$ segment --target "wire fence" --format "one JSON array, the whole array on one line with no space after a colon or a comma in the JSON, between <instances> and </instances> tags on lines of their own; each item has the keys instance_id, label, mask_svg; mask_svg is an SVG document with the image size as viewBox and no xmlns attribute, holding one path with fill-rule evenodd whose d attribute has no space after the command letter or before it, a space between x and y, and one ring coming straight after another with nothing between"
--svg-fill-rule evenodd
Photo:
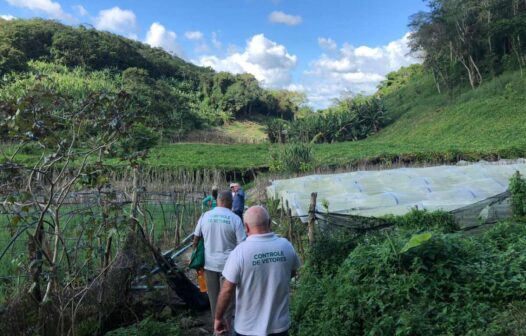
<instances>
[{"instance_id":1,"label":"wire fence","mask_svg":"<svg viewBox=\"0 0 526 336\"><path fill-rule=\"evenodd\" d=\"M101 265L105 257L107 240L111 234L115 237L111 250L116 251L120 248L119 243L122 239L130 222L131 196L122 191L108 190L79 192L70 192L59 207L52 207L42 216L46 223L45 242L44 250L53 244L55 239L60 239L63 250L60 257L66 259L67 269L83 269L81 273L76 275L86 278L93 275L93 270ZM0 302L15 291L21 289L30 276L31 261L28 250L41 210L37 204L46 201L44 197L37 197L29 202L6 206L6 203L0 204ZM173 248L180 245L183 239L190 234L203 211L207 210L202 207L202 195L195 193L171 192L141 192L139 199L139 221L146 231L151 242L161 250Z\"/></svg>"}]
</instances>

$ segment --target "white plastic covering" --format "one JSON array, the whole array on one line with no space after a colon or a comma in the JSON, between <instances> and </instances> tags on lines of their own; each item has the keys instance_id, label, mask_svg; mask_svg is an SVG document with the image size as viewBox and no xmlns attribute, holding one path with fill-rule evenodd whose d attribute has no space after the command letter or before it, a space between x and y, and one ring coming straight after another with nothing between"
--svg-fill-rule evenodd
<instances>
[{"instance_id":1,"label":"white plastic covering","mask_svg":"<svg viewBox=\"0 0 526 336\"><path fill-rule=\"evenodd\" d=\"M452 211L469 206L500 194L506 191L511 177L516 171L520 171L522 175L526 175L526 160L520 159L516 161L501 161L493 163L483 162L472 164L461 163L455 166L439 166L423 168L405 168L376 171L361 171L329 175L313 175L285 180L275 180L267 190L267 197L288 203L294 216L307 216L311 192L317 192L317 211L326 211L321 202L328 202L329 212L349 214L372 217L377 217L389 214L402 215L416 207L420 209Z\"/></svg>"}]
</instances>

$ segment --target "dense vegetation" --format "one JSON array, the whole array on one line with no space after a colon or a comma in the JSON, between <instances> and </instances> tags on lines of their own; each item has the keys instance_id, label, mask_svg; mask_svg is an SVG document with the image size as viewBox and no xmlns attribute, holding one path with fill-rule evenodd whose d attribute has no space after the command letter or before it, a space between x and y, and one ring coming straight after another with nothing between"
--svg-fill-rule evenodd
<instances>
[{"instance_id":1,"label":"dense vegetation","mask_svg":"<svg viewBox=\"0 0 526 336\"><path fill-rule=\"evenodd\" d=\"M526 264L525 251L526 228L522 211L526 202L524 187L526 181L518 173L509 180L515 220L499 223L482 234L470 235L461 232L455 219L450 213L421 211L414 209L404 216L391 216L384 218L395 226L393 230L360 235L347 230L325 231L318 234L318 239L311 248L293 296L293 335L324 335L328 334L369 335L523 335L526 325Z\"/></svg>"},{"instance_id":2,"label":"dense vegetation","mask_svg":"<svg viewBox=\"0 0 526 336\"><path fill-rule=\"evenodd\" d=\"M526 311L525 269L526 265L524 240L526 236L526 226L522 223L501 223L483 235L471 237L434 230L413 220L415 212L402 221L413 227L409 232L404 229L361 238L354 238L341 233L325 239L313 249L312 254L301 275L301 280L293 295L293 335L447 335L520 335L523 330Z\"/></svg>"},{"instance_id":3,"label":"dense vegetation","mask_svg":"<svg viewBox=\"0 0 526 336\"><path fill-rule=\"evenodd\" d=\"M270 119L267 125L267 130L269 141L275 143L295 142L312 143L329 143L349 141L355 141L364 139L370 135L378 132L383 125L386 112L384 105L381 99L376 98L360 99L355 98L341 100L333 107L313 113L289 122L279 119Z\"/></svg>"},{"instance_id":4,"label":"dense vegetation","mask_svg":"<svg viewBox=\"0 0 526 336\"><path fill-rule=\"evenodd\" d=\"M413 31L411 42L413 51L422 52L424 57L424 66L430 71L433 76L438 92L455 87L459 81L468 82L472 88L478 87L485 80L491 79L507 70L518 69L522 72L526 62L526 2L517 0L428 0L429 12L421 12L414 15L411 20L410 26Z\"/></svg>"},{"instance_id":5,"label":"dense vegetation","mask_svg":"<svg viewBox=\"0 0 526 336\"><path fill-rule=\"evenodd\" d=\"M3 102L11 103L39 83L52 88L58 99L63 98L79 101L90 94L102 91L113 94L123 91L134 97L133 111L145 125L156 129L168 140L179 139L193 129L227 123L236 118L249 118L254 115L263 115L290 119L299 111L304 99L303 95L282 90L268 90L261 88L255 78L248 74L235 75L228 73L215 73L212 69L195 66L158 48L152 48L140 42L81 26L77 28L62 25L56 22L36 19L7 21L0 19L0 95Z\"/></svg>"}]
</instances>

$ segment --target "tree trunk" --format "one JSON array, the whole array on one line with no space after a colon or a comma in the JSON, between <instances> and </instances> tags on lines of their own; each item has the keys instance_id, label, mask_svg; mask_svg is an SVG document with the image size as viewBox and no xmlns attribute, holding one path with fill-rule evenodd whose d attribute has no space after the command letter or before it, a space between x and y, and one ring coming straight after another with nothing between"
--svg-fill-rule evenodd
<instances>
[{"instance_id":1,"label":"tree trunk","mask_svg":"<svg viewBox=\"0 0 526 336\"><path fill-rule=\"evenodd\" d=\"M139 170L138 166L134 166L133 169L132 195L132 200L130 218L130 222L132 230L132 232L136 232L138 220L138 212L139 192L140 178L139 174Z\"/></svg>"},{"instance_id":2,"label":"tree trunk","mask_svg":"<svg viewBox=\"0 0 526 336\"><path fill-rule=\"evenodd\" d=\"M468 73L468 75L470 83L472 89L475 89L475 86L474 77L472 73L472 69L467 65L463 59L460 59L461 64L463 65Z\"/></svg>"},{"instance_id":3,"label":"tree trunk","mask_svg":"<svg viewBox=\"0 0 526 336\"><path fill-rule=\"evenodd\" d=\"M477 76L477 86L481 84L483 79L482 78L481 72L480 72L478 67L474 61L474 60L470 54L469 59L472 65L476 72Z\"/></svg>"}]
</instances>

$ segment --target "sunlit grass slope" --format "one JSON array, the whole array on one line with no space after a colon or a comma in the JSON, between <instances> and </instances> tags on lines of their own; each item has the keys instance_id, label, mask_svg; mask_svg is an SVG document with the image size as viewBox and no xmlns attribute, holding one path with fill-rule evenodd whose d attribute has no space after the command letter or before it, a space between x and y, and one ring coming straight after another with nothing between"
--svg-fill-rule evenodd
<instances>
[{"instance_id":1,"label":"sunlit grass slope","mask_svg":"<svg viewBox=\"0 0 526 336\"><path fill-rule=\"evenodd\" d=\"M463 93L443 94L439 95L430 78L422 74L416 76L403 87L385 97L386 106L395 122L365 142L371 143L384 142L396 145L427 148L442 151L476 151L483 150L498 153L505 149L525 149L526 141L526 77L515 71L493 79L489 79L479 88L475 90L466 89Z\"/></svg>"}]
</instances>

